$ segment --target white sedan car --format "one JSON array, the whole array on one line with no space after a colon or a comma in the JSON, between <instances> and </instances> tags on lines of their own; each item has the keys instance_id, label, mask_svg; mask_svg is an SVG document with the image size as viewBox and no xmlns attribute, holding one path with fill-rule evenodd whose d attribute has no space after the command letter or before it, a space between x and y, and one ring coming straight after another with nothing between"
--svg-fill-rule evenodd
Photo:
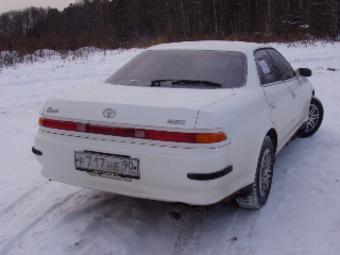
<instances>
[{"instance_id":1,"label":"white sedan car","mask_svg":"<svg viewBox=\"0 0 340 255\"><path fill-rule=\"evenodd\" d=\"M51 180L134 197L199 205L213 204L233 195L240 206L257 210L266 203L271 189L274 159L283 147L295 136L309 137L319 129L323 118L323 108L307 78L312 74L309 69L303 68L294 71L285 58L273 48L257 44L219 41L202 41L158 45L144 51L111 76L106 83L93 85L47 101L41 113L39 133L36 137L33 150L42 166L42 175Z\"/></svg>"}]
</instances>

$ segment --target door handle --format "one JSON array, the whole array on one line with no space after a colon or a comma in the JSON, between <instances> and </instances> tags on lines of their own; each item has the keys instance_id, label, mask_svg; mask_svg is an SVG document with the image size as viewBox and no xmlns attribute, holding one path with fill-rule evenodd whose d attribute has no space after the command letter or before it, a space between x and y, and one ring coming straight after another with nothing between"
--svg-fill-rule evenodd
<instances>
[{"instance_id":1,"label":"door handle","mask_svg":"<svg viewBox=\"0 0 340 255\"><path fill-rule=\"evenodd\" d=\"M292 93L291 93L293 98L295 99L297 97L296 93L292 91Z\"/></svg>"},{"instance_id":2,"label":"door handle","mask_svg":"<svg viewBox=\"0 0 340 255\"><path fill-rule=\"evenodd\" d=\"M276 104L272 103L271 104L270 102L269 107L271 110L275 110L276 108Z\"/></svg>"}]
</instances>

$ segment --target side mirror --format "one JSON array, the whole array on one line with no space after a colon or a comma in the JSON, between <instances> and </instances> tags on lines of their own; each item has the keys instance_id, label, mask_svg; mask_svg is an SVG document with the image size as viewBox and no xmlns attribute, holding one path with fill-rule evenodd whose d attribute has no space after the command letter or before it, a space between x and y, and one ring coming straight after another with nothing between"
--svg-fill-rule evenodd
<instances>
[{"instance_id":1,"label":"side mirror","mask_svg":"<svg viewBox=\"0 0 340 255\"><path fill-rule=\"evenodd\" d=\"M307 77L311 77L312 75L312 70L308 68L300 68L296 71L302 76Z\"/></svg>"}]
</instances>

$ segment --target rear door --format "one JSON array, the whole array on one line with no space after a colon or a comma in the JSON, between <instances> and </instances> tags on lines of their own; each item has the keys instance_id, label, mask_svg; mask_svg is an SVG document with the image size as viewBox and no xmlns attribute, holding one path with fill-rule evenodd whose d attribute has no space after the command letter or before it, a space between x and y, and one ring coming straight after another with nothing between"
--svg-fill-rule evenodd
<instances>
[{"instance_id":1,"label":"rear door","mask_svg":"<svg viewBox=\"0 0 340 255\"><path fill-rule=\"evenodd\" d=\"M286 83L290 91L293 100L292 100L295 110L291 113L294 114L293 124L295 128L302 124L306 116L308 109L310 98L308 91L305 87L303 83L298 77L289 63L279 52L274 49L270 48L266 50L279 70L281 75L281 80Z\"/></svg>"},{"instance_id":2,"label":"rear door","mask_svg":"<svg viewBox=\"0 0 340 255\"><path fill-rule=\"evenodd\" d=\"M255 52L255 58L261 83L265 94L272 121L277 129L279 141L281 147L281 143L285 143L290 137L293 128L292 124L294 120L294 115L295 107L293 103L293 99L291 91L286 82L282 82L282 75L280 71L271 58L266 49L260 49Z\"/></svg>"}]
</instances>

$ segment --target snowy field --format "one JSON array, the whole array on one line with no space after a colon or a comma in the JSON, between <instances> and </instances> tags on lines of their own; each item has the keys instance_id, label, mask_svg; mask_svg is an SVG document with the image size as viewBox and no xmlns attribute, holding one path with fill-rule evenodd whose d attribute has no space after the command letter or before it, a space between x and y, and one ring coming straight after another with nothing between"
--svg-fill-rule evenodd
<instances>
[{"instance_id":1,"label":"snowy field","mask_svg":"<svg viewBox=\"0 0 340 255\"><path fill-rule=\"evenodd\" d=\"M310 79L315 85L318 97L323 101L325 109L325 121L319 132L312 138L294 140L283 150L277 159L272 193L267 205L261 211L255 212L240 209L232 204L221 204L208 208L187 208L178 221L167 215L175 208L171 204L130 198L66 185L48 181L40 176L40 167L31 152L34 137L38 128L37 122L42 105L49 96L104 80L118 68L136 54L140 50L114 51L105 54L94 54L85 59L66 61L55 58L30 64L24 64L0 71L0 255L15 254L62 254L131 255L135 254L174 255L190 254L205 255L233 254L246 255L333 255L340 254L340 104L340 44L317 45L296 48L279 45L278 47L295 67L310 67L315 75ZM326 70L334 67L335 71Z\"/></svg>"}]
</instances>

